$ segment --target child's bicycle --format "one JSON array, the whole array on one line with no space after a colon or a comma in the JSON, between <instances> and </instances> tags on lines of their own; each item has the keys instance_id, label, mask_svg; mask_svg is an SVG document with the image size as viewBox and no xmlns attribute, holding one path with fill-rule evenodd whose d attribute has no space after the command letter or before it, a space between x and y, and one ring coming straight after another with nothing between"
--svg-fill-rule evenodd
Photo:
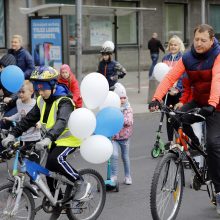
<instances>
[{"instance_id":1,"label":"child's bicycle","mask_svg":"<svg viewBox=\"0 0 220 220\"><path fill-rule=\"evenodd\" d=\"M214 188L212 182L209 178L208 173L207 161L207 156L206 152L202 150L197 146L195 146L186 134L183 133L182 126L181 118L185 115L190 114L196 117L200 117L204 119L204 117L198 114L199 109L193 109L188 112L180 112L180 111L171 109L166 106L162 106L162 111L169 114L173 120L179 120L180 126L175 134L176 139L174 144L165 156L160 160L155 169L151 185L150 200L151 213L154 220L172 220L176 219L181 204L183 193L183 188L185 185L184 173L183 160L185 157L189 161L191 168L194 170L195 174L192 185L195 190L200 190L202 185L205 185L212 203L216 204ZM188 146L192 149L197 150L204 158L203 167L199 167L198 163L194 160L189 151Z\"/></svg>"},{"instance_id":2,"label":"child's bicycle","mask_svg":"<svg viewBox=\"0 0 220 220\"><path fill-rule=\"evenodd\" d=\"M81 219L94 220L98 218L104 208L106 196L105 185L103 179L99 173L92 169L81 169L79 172L84 181L91 183L91 187L86 197L81 200L74 199L74 196L77 190L77 186L62 175L52 172L38 164L29 160L28 157L34 152L23 152L21 147L19 146L15 148L14 145L11 145L7 150L3 152L5 158L10 158L15 152L15 156L12 175L9 179L9 183L4 184L0 188L0 219L2 220L17 219L15 220L22 219L33 220L38 211L42 209L47 213L51 213L56 209L61 210L61 214L66 214L69 219L75 219L73 220ZM32 181L39 189L38 191L43 193L44 197L41 204L37 207L35 207L35 203L32 195L39 197L39 193L34 190L30 184L29 178L27 179L28 175ZM53 178L56 190L53 196L50 190L42 178L42 176ZM18 164L20 161L20 167Z\"/></svg>"}]
</instances>

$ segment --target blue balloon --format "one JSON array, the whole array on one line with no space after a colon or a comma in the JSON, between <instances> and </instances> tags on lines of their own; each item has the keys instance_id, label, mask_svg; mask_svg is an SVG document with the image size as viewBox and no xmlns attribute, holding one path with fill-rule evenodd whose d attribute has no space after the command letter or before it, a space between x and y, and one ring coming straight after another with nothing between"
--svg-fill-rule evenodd
<instances>
[{"instance_id":1,"label":"blue balloon","mask_svg":"<svg viewBox=\"0 0 220 220\"><path fill-rule=\"evenodd\" d=\"M1 82L4 88L9 91L9 92L14 93L18 92L22 86L24 82L24 73L18 66L14 65L10 65L6 67L5 67L1 73Z\"/></svg>"},{"instance_id":2,"label":"blue balloon","mask_svg":"<svg viewBox=\"0 0 220 220\"><path fill-rule=\"evenodd\" d=\"M96 118L96 128L94 132L94 133L98 135L102 135L107 137L111 137L119 132L123 127L124 121L124 117L122 112L118 108L114 107L107 107L102 109L97 113Z\"/></svg>"}]
</instances>

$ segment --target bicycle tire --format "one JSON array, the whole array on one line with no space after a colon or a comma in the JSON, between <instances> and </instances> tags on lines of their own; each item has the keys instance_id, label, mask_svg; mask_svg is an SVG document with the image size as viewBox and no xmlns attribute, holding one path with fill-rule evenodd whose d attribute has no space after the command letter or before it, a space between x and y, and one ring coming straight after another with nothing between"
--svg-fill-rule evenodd
<instances>
[{"instance_id":1,"label":"bicycle tire","mask_svg":"<svg viewBox=\"0 0 220 220\"><path fill-rule=\"evenodd\" d=\"M34 220L35 214L34 210L35 208L35 203L31 193L30 192L27 188L23 188L22 197L26 200L27 204L24 204L23 209L19 206L18 208L18 212L13 215L15 216L8 216L9 214L8 212L12 211L14 207L14 204L12 204L14 201L16 197L13 197L12 192L13 184L14 183L9 183L2 185L0 188L0 200L2 203L0 206L0 219L3 220L7 219L8 220L19 220L19 213L23 210L27 210L28 212L27 220ZM5 197L6 200L7 198L7 201L3 200L2 202L1 196L4 192L5 190L8 195L8 197ZM3 209L3 205L7 206ZM25 219L22 215L21 219ZM20 204L23 204L23 202L20 202ZM9 198L9 196L12 196L12 197ZM4 197L4 195L2 196ZM3 210L1 210L2 208ZM4 212L2 211L4 210Z\"/></svg>"},{"instance_id":2,"label":"bicycle tire","mask_svg":"<svg viewBox=\"0 0 220 220\"><path fill-rule=\"evenodd\" d=\"M177 159L178 158L176 154L172 153L167 153L159 162L154 172L154 174L152 180L150 196L150 204L151 212L153 219L154 220L174 220L176 217L179 211L182 199L183 194L184 178L183 167L180 163L177 170L177 163L175 163ZM167 213L165 213L169 207L172 200L174 204L173 207L167 217ZM173 198L173 199L166 203L162 201L163 198L169 198ZM162 182L163 185L159 185L160 179L162 177L163 177ZM178 180L175 182L176 186L177 187L173 187L174 185L174 179ZM158 202L158 197L160 196L160 194L162 199ZM163 197L164 195L165 194L169 195L167 197ZM162 211L164 203L166 206ZM177 178L175 178L175 173L177 173ZM171 165L174 165L174 168L171 167ZM170 189L168 188L170 183ZM163 172L163 168L164 170L165 168L164 173ZM161 205L161 200L163 204Z\"/></svg>"},{"instance_id":3,"label":"bicycle tire","mask_svg":"<svg viewBox=\"0 0 220 220\"><path fill-rule=\"evenodd\" d=\"M72 201L74 206L73 208L71 207L65 211L67 215L70 220L93 220L97 219L100 215L104 207L106 199L106 193L105 184L103 179L101 175L96 171L92 169L83 169L79 171L80 175L84 178L85 181L90 182L92 186L91 189L90 196L88 197L92 198L87 200L89 201L84 202L80 202ZM92 213L88 216L87 217L84 215L87 209L83 208L90 206L91 209L93 203L93 205L94 205L96 201L92 199L95 198L95 193L100 195L97 207L94 211L93 213ZM96 183L93 183L92 180L94 181L95 179ZM89 203L92 202L92 204Z\"/></svg>"},{"instance_id":4,"label":"bicycle tire","mask_svg":"<svg viewBox=\"0 0 220 220\"><path fill-rule=\"evenodd\" d=\"M161 152L159 151L161 151L159 147L154 147L151 151L151 155L154 159L155 158L159 157Z\"/></svg>"}]
</instances>

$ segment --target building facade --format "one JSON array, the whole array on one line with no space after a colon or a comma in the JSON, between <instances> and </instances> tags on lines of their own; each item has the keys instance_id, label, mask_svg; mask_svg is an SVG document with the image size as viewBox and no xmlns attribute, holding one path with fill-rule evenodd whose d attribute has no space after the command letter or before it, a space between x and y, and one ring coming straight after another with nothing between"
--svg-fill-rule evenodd
<instances>
[{"instance_id":1,"label":"building facade","mask_svg":"<svg viewBox=\"0 0 220 220\"><path fill-rule=\"evenodd\" d=\"M151 62L147 47L147 43L153 32L157 32L159 38L165 46L170 36L177 34L188 48L192 42L194 26L204 22L213 26L216 32L216 37L220 39L220 0L126 0L82 0L83 5L109 6L124 7L133 7L156 8L156 11L141 11L139 15L137 13L133 13L115 18L114 16L105 16L87 15L82 17L82 71L85 73L96 71L100 56L99 52L101 44L107 39L114 41L117 36L117 56L118 61L124 65L127 70L137 70L138 64L138 54L140 54L140 62L141 70L147 70ZM0 54L5 54L10 46L11 37L15 34L19 34L23 36L24 40L24 47L30 50L31 45L29 19L29 15L22 14L19 9L21 7L34 7L43 4L59 3L70 4L75 4L75 0L0 0ZM74 70L75 64L75 49L76 41L75 37L76 23L75 15L62 15L63 23L63 62L68 63ZM117 35L115 32L115 19L117 19Z\"/></svg>"}]
</instances>

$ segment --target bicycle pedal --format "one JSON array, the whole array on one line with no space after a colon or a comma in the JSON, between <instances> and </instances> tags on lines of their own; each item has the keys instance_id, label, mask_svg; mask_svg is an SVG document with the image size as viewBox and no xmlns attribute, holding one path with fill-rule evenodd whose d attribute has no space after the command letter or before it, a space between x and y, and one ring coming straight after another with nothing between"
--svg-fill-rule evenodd
<instances>
[{"instance_id":1,"label":"bicycle pedal","mask_svg":"<svg viewBox=\"0 0 220 220\"><path fill-rule=\"evenodd\" d=\"M191 166L189 162L187 161L183 161L183 165L185 169L191 169Z\"/></svg>"}]
</instances>

